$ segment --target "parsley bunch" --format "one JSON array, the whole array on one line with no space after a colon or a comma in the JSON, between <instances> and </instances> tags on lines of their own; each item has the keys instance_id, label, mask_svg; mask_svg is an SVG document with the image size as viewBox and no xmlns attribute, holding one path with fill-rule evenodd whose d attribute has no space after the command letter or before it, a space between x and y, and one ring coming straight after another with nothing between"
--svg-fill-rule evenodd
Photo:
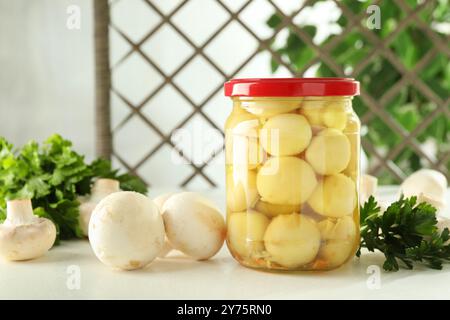
<instances>
[{"instance_id":1,"label":"parsley bunch","mask_svg":"<svg viewBox=\"0 0 450 320\"><path fill-rule=\"evenodd\" d=\"M122 190L130 190L144 193L148 192L146 186L139 178L126 174L119 174L117 170L112 170L110 161L99 159L90 164L86 163L83 156L72 150L72 143L56 134L48 138L41 146L33 140L18 150L14 149L13 145L0 136L0 222L6 218L6 201L21 198L31 198L35 215L51 219L55 223L57 230L57 240L83 237L78 223L79 211L79 205L78 196L90 194L92 182L96 178L111 178L119 180Z\"/></svg>"},{"instance_id":2,"label":"parsley bunch","mask_svg":"<svg viewBox=\"0 0 450 320\"><path fill-rule=\"evenodd\" d=\"M357 256L361 255L360 248L366 248L372 252L378 250L384 253L386 259L382 267L387 271L399 271L399 261L407 268L412 270L415 263L422 263L426 266L433 269L442 269L443 262L450 262L450 244L447 243L450 237L447 227L443 232L439 232L437 227L436 210L433 206L424 202L417 204L417 197L406 198L402 196L399 200L391 204L383 214L373 196L361 208L360 224L361 228L361 241Z\"/></svg>"}]
</instances>

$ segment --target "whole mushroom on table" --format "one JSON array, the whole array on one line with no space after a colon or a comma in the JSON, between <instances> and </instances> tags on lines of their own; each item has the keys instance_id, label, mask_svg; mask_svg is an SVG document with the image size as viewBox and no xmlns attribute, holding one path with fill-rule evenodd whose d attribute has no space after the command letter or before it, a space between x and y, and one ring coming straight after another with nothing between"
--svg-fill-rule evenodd
<instances>
[{"instance_id":1,"label":"whole mushroom on table","mask_svg":"<svg viewBox=\"0 0 450 320\"><path fill-rule=\"evenodd\" d=\"M30 199L7 200L7 218L0 226L0 256L7 260L17 261L34 259L43 256L53 245L56 238L56 228L53 222L48 219L39 217L33 214L32 204Z\"/></svg>"}]
</instances>

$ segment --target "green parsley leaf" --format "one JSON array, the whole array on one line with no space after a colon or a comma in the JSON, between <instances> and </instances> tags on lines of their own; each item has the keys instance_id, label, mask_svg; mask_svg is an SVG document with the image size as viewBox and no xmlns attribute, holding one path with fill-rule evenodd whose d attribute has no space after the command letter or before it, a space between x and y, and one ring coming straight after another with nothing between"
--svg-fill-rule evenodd
<instances>
[{"instance_id":1,"label":"green parsley leaf","mask_svg":"<svg viewBox=\"0 0 450 320\"><path fill-rule=\"evenodd\" d=\"M57 243L61 239L69 239L83 236L78 222L79 214L78 196L89 194L94 180L98 178L110 178L119 180L122 189L146 193L147 189L145 183L137 177L127 174L119 174L117 170L112 169L111 162L99 158L90 164L86 163L84 157L73 150L71 142L54 133L41 145L34 141L30 141L19 150L15 150L13 145L0 136L0 223L6 218L6 201L11 199L28 198L32 199L34 213L39 216L49 218L55 223L57 230Z\"/></svg>"},{"instance_id":2,"label":"green parsley leaf","mask_svg":"<svg viewBox=\"0 0 450 320\"><path fill-rule=\"evenodd\" d=\"M382 213L374 198L370 197L361 209L360 221L361 231L361 241L357 256L361 255L361 248L366 248L372 252L376 250L381 251L385 256L383 267L386 271L398 271L401 263L408 269L413 269L415 264L421 263L430 268L441 269L444 262L450 262L449 230L447 228L441 233L437 229L436 208L427 203L417 203L417 197L406 198L402 196L399 200L393 203Z\"/></svg>"}]
</instances>

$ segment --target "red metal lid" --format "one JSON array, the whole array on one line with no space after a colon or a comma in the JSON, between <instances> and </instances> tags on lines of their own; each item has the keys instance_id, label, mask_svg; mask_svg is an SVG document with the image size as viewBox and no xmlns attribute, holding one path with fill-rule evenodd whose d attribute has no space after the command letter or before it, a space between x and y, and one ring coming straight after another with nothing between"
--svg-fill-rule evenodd
<instances>
[{"instance_id":1,"label":"red metal lid","mask_svg":"<svg viewBox=\"0 0 450 320\"><path fill-rule=\"evenodd\" d=\"M352 96L359 95L359 82L351 78L249 78L245 79L232 79L224 84L224 88L225 96L258 97L291 97L314 96Z\"/></svg>"}]
</instances>

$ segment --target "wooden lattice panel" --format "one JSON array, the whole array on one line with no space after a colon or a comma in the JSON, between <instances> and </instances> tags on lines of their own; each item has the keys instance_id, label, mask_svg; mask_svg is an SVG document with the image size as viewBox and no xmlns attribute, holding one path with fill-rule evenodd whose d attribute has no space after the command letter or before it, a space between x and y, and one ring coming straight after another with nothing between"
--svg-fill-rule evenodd
<instances>
[{"instance_id":1,"label":"wooden lattice panel","mask_svg":"<svg viewBox=\"0 0 450 320\"><path fill-rule=\"evenodd\" d=\"M127 44L128 50L117 53L112 66L112 94L113 108L121 108L121 113L113 123L113 136L114 144L130 145L128 149L114 148L112 157L129 170L139 175L150 184L142 169L148 166L152 170L173 170L171 183L181 186L188 186L196 179L200 179L211 187L224 183L208 170L210 164L224 153L222 142L201 163L193 162L188 153L170 139L178 129L203 123L223 135L222 125L214 117L214 112L205 110L221 93L223 82L236 76L262 52L269 52L275 61L288 70L292 76L302 76L310 67L319 62L326 64L337 76L356 78L376 57L383 56L402 77L380 97L373 97L363 90L359 99L370 109L361 117L362 123L368 125L375 117L379 117L391 131L403 138L396 147L382 155L367 138L362 141L365 151L377 159L377 165L371 169L374 175L385 169L399 181L405 176L394 160L407 147L427 162L427 166L438 169L449 177L450 151L437 159L429 156L417 140L417 136L438 117L450 118L450 98L442 99L417 75L438 53L450 58L449 42L435 36L430 27L417 16L431 2L425 1L414 8L409 7L405 0L393 1L406 15L393 33L384 38L379 37L365 26L366 12L356 14L339 1L335 1L348 22L340 35L324 45L317 45L305 31L294 23L294 19L306 6L315 1L306 1L288 16L280 7L278 1L264 0L264 4L270 6L284 18L269 37L262 37L241 17L255 1L234 1L238 6L231 7L228 1L201 1L202 5L207 4L217 14L204 23L211 29L209 35L201 37L195 31L177 23L179 16L192 14L199 11L197 0L171 1L131 0L110 1L111 19L111 34ZM438 106L415 128L409 133L387 113L383 106L394 97L407 85L414 86L421 94ZM412 69L407 69L389 47L399 33L413 21L429 37L432 47ZM300 70L295 70L270 45L286 26L295 31L299 38L315 51L315 56ZM357 31L371 43L373 50L349 73L331 57L330 53L348 33ZM241 32L256 44L253 51L245 53L235 52L239 59L238 63L224 65L222 61L216 61L209 51L220 50L220 38L228 32ZM195 63L207 74L211 74L210 79L198 91L202 93L192 97L187 79L198 76L190 71ZM170 158L172 150L176 150L187 165L179 172L174 163L173 168L159 168L151 162L158 157ZM134 5L136 25L124 25L119 18L115 19L114 10L121 11L128 5ZM167 59L157 60L153 50L164 50L158 47L162 32L166 34L164 40L173 46L173 52L167 50ZM137 81L131 93L121 92L121 81ZM159 117L171 118L173 111L177 113L169 128L160 126ZM176 111L165 104L169 96L176 100ZM144 143L146 150L133 148ZM167 108L156 113L153 108Z\"/></svg>"}]
</instances>

